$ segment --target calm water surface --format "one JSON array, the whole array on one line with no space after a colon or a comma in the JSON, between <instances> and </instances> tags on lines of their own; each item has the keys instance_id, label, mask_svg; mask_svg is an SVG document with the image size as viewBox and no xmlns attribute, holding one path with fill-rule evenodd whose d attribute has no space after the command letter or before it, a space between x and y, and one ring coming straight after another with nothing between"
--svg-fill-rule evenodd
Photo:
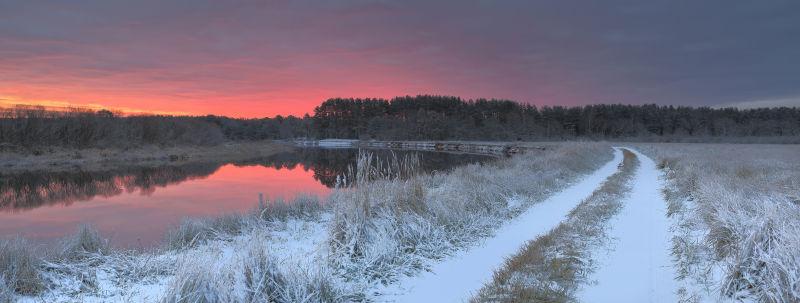
<instances>
[{"instance_id":1,"label":"calm water surface","mask_svg":"<svg viewBox=\"0 0 800 303\"><path fill-rule=\"evenodd\" d=\"M167 229L178 224L185 217L217 216L221 214L248 211L257 205L259 192L269 197L291 197L299 193L312 193L324 198L335 184L336 176L344 174L348 166L354 165L358 151L353 149L302 149L268 157L232 163L199 163L175 166L149 167L129 167L100 172L79 172L0 174L0 237L20 236L39 242L47 243L71 233L82 223L92 224L117 247L149 247L160 243ZM482 156L428 152L412 152L421 155L423 169L427 171L442 171L464 164L486 161L492 158ZM392 157L389 151L374 151L380 158ZM394 151L400 158L409 151Z\"/></svg>"}]
</instances>

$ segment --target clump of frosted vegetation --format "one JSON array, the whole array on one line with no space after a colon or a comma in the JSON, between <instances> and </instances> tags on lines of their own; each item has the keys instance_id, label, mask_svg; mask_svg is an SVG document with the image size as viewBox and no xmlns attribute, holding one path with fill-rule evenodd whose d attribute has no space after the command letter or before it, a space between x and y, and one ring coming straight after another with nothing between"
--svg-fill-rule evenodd
<instances>
[{"instance_id":1,"label":"clump of frosted vegetation","mask_svg":"<svg viewBox=\"0 0 800 303\"><path fill-rule=\"evenodd\" d=\"M47 247L36 247L23 239L0 240L0 302L7 300L13 301L16 295L40 295L51 287L54 282L64 276L74 277L82 287L96 287L96 279L88 269L99 262L109 251L107 243L94 228L88 225L79 226L78 231L74 234L64 238L59 246L54 249Z\"/></svg>"},{"instance_id":2,"label":"clump of frosted vegetation","mask_svg":"<svg viewBox=\"0 0 800 303\"><path fill-rule=\"evenodd\" d=\"M0 275L0 303L10 303L14 301L14 292L12 288L8 286L5 280L5 276Z\"/></svg>"},{"instance_id":3,"label":"clump of frosted vegetation","mask_svg":"<svg viewBox=\"0 0 800 303\"><path fill-rule=\"evenodd\" d=\"M324 263L316 264L304 264L309 267L300 267L283 264L269 254L267 245L268 233L255 231L242 246L236 245L236 257L220 261L221 256L211 251L203 250L193 251L182 256L176 274L161 302L338 302L342 301L342 291L335 287L334 275L325 270Z\"/></svg>"},{"instance_id":4,"label":"clump of frosted vegetation","mask_svg":"<svg viewBox=\"0 0 800 303\"><path fill-rule=\"evenodd\" d=\"M676 222L676 236L673 242L673 252L677 259L681 277L687 285L680 293L687 300L702 298L707 294L736 299L749 299L761 302L800 302L800 198L800 147L792 145L717 145L659 144L643 148L657 157L671 185L665 192L669 204L669 214Z\"/></svg>"},{"instance_id":5,"label":"clump of frosted vegetation","mask_svg":"<svg viewBox=\"0 0 800 303\"><path fill-rule=\"evenodd\" d=\"M532 204L567 185L578 177L597 168L612 157L611 148L605 144L583 143L567 143L548 147L546 151L532 152L487 164L475 164L457 168L446 174L411 174L406 178L372 178L367 168L373 166L371 156L363 155L359 158L355 188L338 192L331 197L334 210L330 233L331 262L334 269L347 280L362 285L391 283L403 274L412 274L426 266L433 259L439 259L488 235L504 221L518 214ZM523 203L508 204L512 198Z\"/></svg>"},{"instance_id":6,"label":"clump of frosted vegetation","mask_svg":"<svg viewBox=\"0 0 800 303\"><path fill-rule=\"evenodd\" d=\"M297 269L292 270L280 268L276 263L267 253L263 246L257 244L250 246L249 251L243 265L243 269L245 296L245 302L335 302L340 301L341 294L334 286L334 282L330 274L322 270L303 272Z\"/></svg>"},{"instance_id":7,"label":"clump of frosted vegetation","mask_svg":"<svg viewBox=\"0 0 800 303\"><path fill-rule=\"evenodd\" d=\"M39 271L41 264L40 258L36 255L32 246L27 242L18 238L7 240L0 240L0 298L7 297L13 297L13 292L26 295L34 295L39 293L45 289L45 283Z\"/></svg>"},{"instance_id":8,"label":"clump of frosted vegetation","mask_svg":"<svg viewBox=\"0 0 800 303\"><path fill-rule=\"evenodd\" d=\"M67 260L75 260L98 254L105 254L109 250L107 241L100 234L95 228L90 225L81 225L76 233L71 236L65 238L62 242L62 247L60 253L60 258Z\"/></svg>"},{"instance_id":9,"label":"clump of frosted vegetation","mask_svg":"<svg viewBox=\"0 0 800 303\"><path fill-rule=\"evenodd\" d=\"M322 201L315 195L301 193L287 201L280 197L272 200L261 200L256 208L249 214L230 214L217 217L205 218L186 218L175 228L167 232L164 242L167 248L173 250L184 249L198 246L212 240L222 239L242 234L265 223L283 222L290 219L299 219L310 220L317 219L324 209Z\"/></svg>"},{"instance_id":10,"label":"clump of frosted vegetation","mask_svg":"<svg viewBox=\"0 0 800 303\"><path fill-rule=\"evenodd\" d=\"M294 199L287 201L280 197L272 200L260 201L258 208L255 211L256 216L260 219L267 222L272 222L285 221L290 218L301 219L313 219L317 218L323 209L323 205L319 198L315 195L301 193L295 196Z\"/></svg>"},{"instance_id":11,"label":"clump of frosted vegetation","mask_svg":"<svg viewBox=\"0 0 800 303\"><path fill-rule=\"evenodd\" d=\"M194 256L193 257L184 259L179 265L176 273L167 292L162 299L162 303L185 303L208 302L236 302L232 292L233 286L233 279L223 275L229 272L221 268L217 268L214 261L210 257Z\"/></svg>"}]
</instances>

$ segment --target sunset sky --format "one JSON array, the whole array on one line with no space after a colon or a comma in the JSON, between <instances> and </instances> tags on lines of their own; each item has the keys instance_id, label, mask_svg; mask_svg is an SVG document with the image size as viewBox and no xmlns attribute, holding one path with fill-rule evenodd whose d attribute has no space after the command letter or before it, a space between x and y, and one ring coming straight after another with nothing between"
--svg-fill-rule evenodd
<instances>
[{"instance_id":1,"label":"sunset sky","mask_svg":"<svg viewBox=\"0 0 800 303\"><path fill-rule=\"evenodd\" d=\"M19 103L116 109L131 112L213 114L241 117L257 117L306 113L329 97L391 97L399 95L438 94L475 98L504 98L540 105L573 105L599 103L766 106L800 104L800 1L316 1L0 1L0 106Z\"/></svg>"}]
</instances>

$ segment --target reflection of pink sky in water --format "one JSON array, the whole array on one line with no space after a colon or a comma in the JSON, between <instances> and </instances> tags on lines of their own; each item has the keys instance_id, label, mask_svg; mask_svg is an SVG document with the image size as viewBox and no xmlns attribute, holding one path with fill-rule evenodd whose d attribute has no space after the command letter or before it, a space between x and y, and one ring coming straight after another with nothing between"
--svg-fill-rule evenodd
<instances>
[{"instance_id":1,"label":"reflection of pink sky in water","mask_svg":"<svg viewBox=\"0 0 800 303\"><path fill-rule=\"evenodd\" d=\"M238 167L229 164L224 166L206 178L191 180L165 187L157 187L152 194L144 195L137 191L110 197L98 196L88 201L78 202L68 206L60 205L45 206L19 213L10 213L0 212L0 235L18 234L26 238L40 240L51 240L72 233L80 223L90 223L99 229L104 236L110 238L113 244L123 246L149 246L159 243L169 227L177 224L185 217L215 216L226 213L248 211L258 204L258 192L270 197L291 197L298 193L311 193L323 196L331 190L314 179L312 170L305 171L299 166L294 169L278 169L261 166L250 166Z\"/></svg>"}]
</instances>

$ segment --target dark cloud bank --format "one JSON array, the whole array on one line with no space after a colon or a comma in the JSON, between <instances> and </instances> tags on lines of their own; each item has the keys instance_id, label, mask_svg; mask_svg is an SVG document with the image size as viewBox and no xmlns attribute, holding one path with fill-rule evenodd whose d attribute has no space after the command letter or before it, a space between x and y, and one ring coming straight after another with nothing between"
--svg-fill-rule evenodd
<instances>
[{"instance_id":1,"label":"dark cloud bank","mask_svg":"<svg viewBox=\"0 0 800 303\"><path fill-rule=\"evenodd\" d=\"M383 86L412 90L435 87L435 91L418 91L477 97L500 97L541 104L642 103L697 105L800 105L800 3L796 1L373 1L270 2L186 1L85 1L77 2L1 1L0 6L0 56L5 75L0 75L0 84L47 83L47 74L77 81L121 73L131 75L134 88L159 94L191 94L197 91L224 94L276 91L291 85L333 87L364 83L370 93ZM364 96L354 89L338 94ZM170 83L169 89L151 85L156 82Z\"/></svg>"}]
</instances>

